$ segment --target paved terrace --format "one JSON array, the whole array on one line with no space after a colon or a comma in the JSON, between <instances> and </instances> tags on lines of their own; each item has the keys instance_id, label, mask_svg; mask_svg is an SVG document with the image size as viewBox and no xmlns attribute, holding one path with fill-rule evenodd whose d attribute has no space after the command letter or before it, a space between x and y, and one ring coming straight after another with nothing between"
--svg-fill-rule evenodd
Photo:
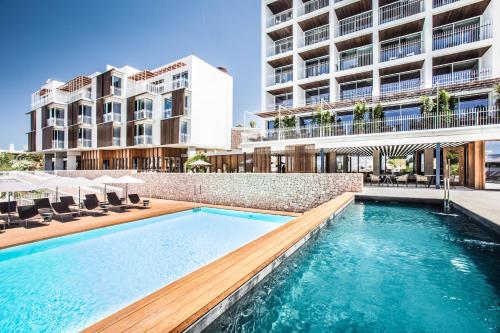
<instances>
[{"instance_id":1,"label":"paved terrace","mask_svg":"<svg viewBox=\"0 0 500 333\"><path fill-rule=\"evenodd\" d=\"M458 187L450 191L450 199L457 209L464 211L490 227L500 233L500 191L486 191L474 190L463 187ZM396 201L399 198L405 198L405 201L411 201L420 202L424 201L437 203L441 203L444 197L444 191L433 188L415 188L413 184L408 187L365 186L362 193L355 194L357 198L385 200L392 200Z\"/></svg>"}]
</instances>

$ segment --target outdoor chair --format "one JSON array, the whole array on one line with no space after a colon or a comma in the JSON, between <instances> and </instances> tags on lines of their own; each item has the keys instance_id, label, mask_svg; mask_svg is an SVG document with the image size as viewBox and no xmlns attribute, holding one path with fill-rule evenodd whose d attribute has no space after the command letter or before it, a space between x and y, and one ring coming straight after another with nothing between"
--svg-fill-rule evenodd
<instances>
[{"instance_id":1,"label":"outdoor chair","mask_svg":"<svg viewBox=\"0 0 500 333\"><path fill-rule=\"evenodd\" d=\"M128 196L129 200L132 204L136 206L150 208L151 206L151 204L150 200L146 199L143 199L141 200L138 194L129 194Z\"/></svg>"},{"instance_id":2,"label":"outdoor chair","mask_svg":"<svg viewBox=\"0 0 500 333\"><path fill-rule=\"evenodd\" d=\"M33 199L34 203L34 206L38 209L52 209L50 202L48 198L41 198L37 199Z\"/></svg>"},{"instance_id":3,"label":"outdoor chair","mask_svg":"<svg viewBox=\"0 0 500 333\"><path fill-rule=\"evenodd\" d=\"M109 192L111 193L107 193L107 196L108 202L111 206L121 209L119 210L123 210L127 207L117 195L115 192Z\"/></svg>"},{"instance_id":4,"label":"outdoor chair","mask_svg":"<svg viewBox=\"0 0 500 333\"><path fill-rule=\"evenodd\" d=\"M85 194L85 198L88 200L92 200L98 202L100 204L106 204L106 202L103 202L99 201L99 200L96 194Z\"/></svg>"},{"instance_id":5,"label":"outdoor chair","mask_svg":"<svg viewBox=\"0 0 500 333\"><path fill-rule=\"evenodd\" d=\"M25 227L28 228L28 222L32 222L30 221L36 222L42 224L47 224L51 222L49 221L45 221L47 220L43 219L35 205L27 205L25 206L17 206L17 210L18 214L19 222L24 222L25 223Z\"/></svg>"},{"instance_id":6,"label":"outdoor chair","mask_svg":"<svg viewBox=\"0 0 500 333\"><path fill-rule=\"evenodd\" d=\"M375 183L380 185L381 178L379 177L381 176L373 175L374 174L370 175L370 186Z\"/></svg>"},{"instance_id":7,"label":"outdoor chair","mask_svg":"<svg viewBox=\"0 0 500 333\"><path fill-rule=\"evenodd\" d=\"M61 196L60 199L60 201L68 206L68 207L73 206L77 206L76 202L74 201L73 196Z\"/></svg>"},{"instance_id":8,"label":"outdoor chair","mask_svg":"<svg viewBox=\"0 0 500 333\"><path fill-rule=\"evenodd\" d=\"M404 175L398 176L396 178L396 185L399 186L399 183L405 184L407 188L408 186L409 173Z\"/></svg>"},{"instance_id":9,"label":"outdoor chair","mask_svg":"<svg viewBox=\"0 0 500 333\"><path fill-rule=\"evenodd\" d=\"M425 187L427 185L428 181L428 180L427 176L424 176L416 174L415 177L416 177L415 184L417 188L419 183L423 183Z\"/></svg>"},{"instance_id":10,"label":"outdoor chair","mask_svg":"<svg viewBox=\"0 0 500 333\"><path fill-rule=\"evenodd\" d=\"M51 203L54 214L54 215L59 216L61 217L61 221L64 222L64 218L65 216L69 216L72 218L80 218L80 216L79 212L72 211L65 203L61 202L54 202L52 204Z\"/></svg>"},{"instance_id":11,"label":"outdoor chair","mask_svg":"<svg viewBox=\"0 0 500 333\"><path fill-rule=\"evenodd\" d=\"M83 202L84 207L86 212L89 213L95 213L95 216L100 215L105 215L109 214L107 208L102 207L97 200L89 199L84 199Z\"/></svg>"}]
</instances>

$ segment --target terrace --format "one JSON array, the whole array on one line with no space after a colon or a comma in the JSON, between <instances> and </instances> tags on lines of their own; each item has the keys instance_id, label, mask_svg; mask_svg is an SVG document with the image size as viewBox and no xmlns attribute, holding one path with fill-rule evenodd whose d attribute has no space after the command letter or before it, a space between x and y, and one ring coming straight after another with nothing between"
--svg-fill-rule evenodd
<instances>
[{"instance_id":1,"label":"terrace","mask_svg":"<svg viewBox=\"0 0 500 333\"><path fill-rule=\"evenodd\" d=\"M300 6L298 10L299 16L306 15L312 13L328 6L329 4L329 0L311 0L306 2L301 5Z\"/></svg>"},{"instance_id":2,"label":"terrace","mask_svg":"<svg viewBox=\"0 0 500 333\"><path fill-rule=\"evenodd\" d=\"M403 1L398 1L379 7L379 18L380 24L384 24L405 18L414 15L418 14L424 11L424 0L401 0Z\"/></svg>"},{"instance_id":3,"label":"terrace","mask_svg":"<svg viewBox=\"0 0 500 333\"><path fill-rule=\"evenodd\" d=\"M371 65L373 64L372 45L368 46L365 46L341 52L339 54L338 70L341 71Z\"/></svg>"},{"instance_id":4,"label":"terrace","mask_svg":"<svg viewBox=\"0 0 500 333\"><path fill-rule=\"evenodd\" d=\"M336 27L335 36L340 37L372 27L373 22L372 21L372 10L370 10L359 14L339 20Z\"/></svg>"},{"instance_id":5,"label":"terrace","mask_svg":"<svg viewBox=\"0 0 500 333\"><path fill-rule=\"evenodd\" d=\"M478 18L474 18L474 19L457 22L450 24L437 27L433 29L433 50L439 50L443 49L471 43L492 38L492 26L490 22L482 23L481 24Z\"/></svg>"}]
</instances>

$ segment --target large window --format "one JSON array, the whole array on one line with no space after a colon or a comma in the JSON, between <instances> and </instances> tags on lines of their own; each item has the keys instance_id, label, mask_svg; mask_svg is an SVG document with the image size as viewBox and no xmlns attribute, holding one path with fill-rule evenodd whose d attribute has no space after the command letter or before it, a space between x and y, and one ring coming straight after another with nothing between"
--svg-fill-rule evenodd
<instances>
[{"instance_id":1,"label":"large window","mask_svg":"<svg viewBox=\"0 0 500 333\"><path fill-rule=\"evenodd\" d=\"M113 102L109 102L104 104L104 122L114 121L119 122L121 121L121 103Z\"/></svg>"},{"instance_id":2,"label":"large window","mask_svg":"<svg viewBox=\"0 0 500 333\"><path fill-rule=\"evenodd\" d=\"M184 72L173 75L173 89L177 89L185 87L189 86L188 85L188 80L189 78L188 73L189 72L185 71Z\"/></svg>"},{"instance_id":3,"label":"large window","mask_svg":"<svg viewBox=\"0 0 500 333\"><path fill-rule=\"evenodd\" d=\"M164 103L163 118L170 118L172 115L172 97L169 95L168 97L164 98Z\"/></svg>"},{"instance_id":4,"label":"large window","mask_svg":"<svg viewBox=\"0 0 500 333\"><path fill-rule=\"evenodd\" d=\"M306 90L305 93L306 105L311 105L318 104L322 102L329 102L330 100L330 90L328 86L324 87L323 87Z\"/></svg>"},{"instance_id":5,"label":"large window","mask_svg":"<svg viewBox=\"0 0 500 333\"><path fill-rule=\"evenodd\" d=\"M135 109L134 116L135 120L146 119L151 119L152 117L152 109L153 101L150 99L139 99L135 101Z\"/></svg>"},{"instance_id":6,"label":"large window","mask_svg":"<svg viewBox=\"0 0 500 333\"><path fill-rule=\"evenodd\" d=\"M465 96L457 97L458 103L458 110L467 110L474 109L478 110L487 109L489 105L489 101L488 96L487 94L483 95Z\"/></svg>"},{"instance_id":7,"label":"large window","mask_svg":"<svg viewBox=\"0 0 500 333\"><path fill-rule=\"evenodd\" d=\"M91 124L92 107L88 105L81 105L79 106L78 115L78 122L81 123L87 124Z\"/></svg>"},{"instance_id":8,"label":"large window","mask_svg":"<svg viewBox=\"0 0 500 333\"><path fill-rule=\"evenodd\" d=\"M113 127L113 146L119 146L121 142L121 128L119 127Z\"/></svg>"}]
</instances>

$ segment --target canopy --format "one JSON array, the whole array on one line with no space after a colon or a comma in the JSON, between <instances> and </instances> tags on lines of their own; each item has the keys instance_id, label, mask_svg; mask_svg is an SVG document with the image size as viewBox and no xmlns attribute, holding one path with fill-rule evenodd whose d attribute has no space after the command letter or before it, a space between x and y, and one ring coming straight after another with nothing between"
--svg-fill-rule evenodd
<instances>
[{"instance_id":1,"label":"canopy","mask_svg":"<svg viewBox=\"0 0 500 333\"><path fill-rule=\"evenodd\" d=\"M190 166L211 166L212 164L203 160L197 160L195 161L194 161L188 164Z\"/></svg>"},{"instance_id":2,"label":"canopy","mask_svg":"<svg viewBox=\"0 0 500 333\"><path fill-rule=\"evenodd\" d=\"M0 180L0 192L25 192L37 190L39 187L33 184L22 181L15 179L8 179L6 180Z\"/></svg>"},{"instance_id":3,"label":"canopy","mask_svg":"<svg viewBox=\"0 0 500 333\"><path fill-rule=\"evenodd\" d=\"M53 176L55 177L51 177L42 180L37 184L39 188L43 188L72 187L78 187L79 185L75 183L73 178L72 178L57 176Z\"/></svg>"},{"instance_id":4,"label":"canopy","mask_svg":"<svg viewBox=\"0 0 500 333\"><path fill-rule=\"evenodd\" d=\"M113 177L107 175L103 175L93 180L93 181L98 183L101 184L116 184L117 182L117 178L113 178Z\"/></svg>"},{"instance_id":5,"label":"canopy","mask_svg":"<svg viewBox=\"0 0 500 333\"><path fill-rule=\"evenodd\" d=\"M140 184L144 183L144 181L140 179L130 176L124 176L117 178L115 184Z\"/></svg>"}]
</instances>

